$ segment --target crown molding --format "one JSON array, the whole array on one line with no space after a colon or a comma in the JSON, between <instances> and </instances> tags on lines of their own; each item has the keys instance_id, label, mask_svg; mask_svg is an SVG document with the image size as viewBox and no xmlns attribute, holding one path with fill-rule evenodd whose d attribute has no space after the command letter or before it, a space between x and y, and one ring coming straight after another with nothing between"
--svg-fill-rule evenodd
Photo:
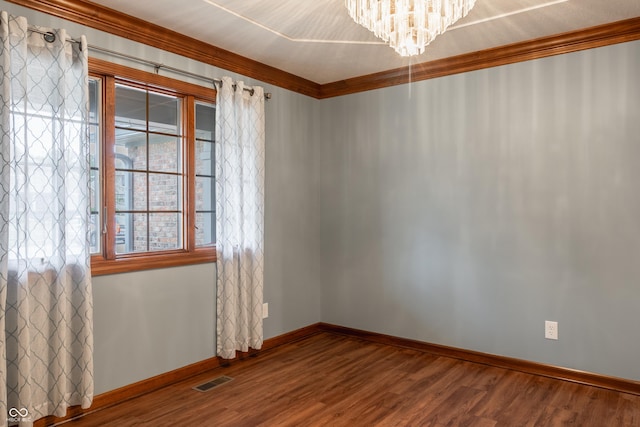
<instances>
[{"instance_id":1,"label":"crown molding","mask_svg":"<svg viewBox=\"0 0 640 427\"><path fill-rule=\"evenodd\" d=\"M60 18L173 53L252 78L309 96L318 98L320 88L319 84L265 64L261 63L201 41L109 8L84 0L6 0L9 2Z\"/></svg>"},{"instance_id":2,"label":"crown molding","mask_svg":"<svg viewBox=\"0 0 640 427\"><path fill-rule=\"evenodd\" d=\"M413 65L335 82L322 85L319 98L328 98L398 85L498 66L542 58L636 40L640 39L640 17L630 19L561 34L503 46Z\"/></svg>"},{"instance_id":3,"label":"crown molding","mask_svg":"<svg viewBox=\"0 0 640 427\"><path fill-rule=\"evenodd\" d=\"M372 90L498 66L542 58L636 40L640 40L640 17L625 20L598 26L446 58L338 81L321 85L303 78L145 21L85 0L6 0L25 7L170 52L318 99L328 98Z\"/></svg>"}]
</instances>

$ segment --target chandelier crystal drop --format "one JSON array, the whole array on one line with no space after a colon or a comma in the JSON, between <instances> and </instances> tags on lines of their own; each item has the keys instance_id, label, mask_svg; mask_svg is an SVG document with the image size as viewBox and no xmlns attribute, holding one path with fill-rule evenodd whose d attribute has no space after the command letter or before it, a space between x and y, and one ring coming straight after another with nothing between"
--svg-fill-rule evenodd
<instances>
[{"instance_id":1,"label":"chandelier crystal drop","mask_svg":"<svg viewBox=\"0 0 640 427\"><path fill-rule=\"evenodd\" d=\"M345 0L345 4L352 19L371 31L378 37L386 42L402 56L410 56L422 54L428 44L441 34L452 24L468 14L475 4L475 0Z\"/></svg>"}]
</instances>

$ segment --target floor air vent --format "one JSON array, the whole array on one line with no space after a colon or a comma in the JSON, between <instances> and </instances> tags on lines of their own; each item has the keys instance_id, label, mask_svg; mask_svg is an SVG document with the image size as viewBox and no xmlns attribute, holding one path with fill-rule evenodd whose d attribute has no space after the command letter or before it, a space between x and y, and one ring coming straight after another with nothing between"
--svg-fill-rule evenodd
<instances>
[{"instance_id":1,"label":"floor air vent","mask_svg":"<svg viewBox=\"0 0 640 427\"><path fill-rule=\"evenodd\" d=\"M217 378L216 378L207 382L194 387L193 388L193 389L201 392L205 392L210 390L216 387L232 380L233 378L226 376L222 376Z\"/></svg>"}]
</instances>

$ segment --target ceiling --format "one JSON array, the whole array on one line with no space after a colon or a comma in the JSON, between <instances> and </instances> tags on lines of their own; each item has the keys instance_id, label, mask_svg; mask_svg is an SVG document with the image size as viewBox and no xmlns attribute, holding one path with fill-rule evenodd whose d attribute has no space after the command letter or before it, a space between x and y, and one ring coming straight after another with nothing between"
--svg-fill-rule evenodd
<instances>
[{"instance_id":1,"label":"ceiling","mask_svg":"<svg viewBox=\"0 0 640 427\"><path fill-rule=\"evenodd\" d=\"M176 0L156 0L152 2L124 0L92 0L93 2L144 20L317 83L324 84L457 55L568 32L640 16L640 0L477 0L471 12L428 46L424 54L409 58L403 58L368 31L351 20L344 5L344 0L181 0L176 8Z\"/></svg>"}]
</instances>

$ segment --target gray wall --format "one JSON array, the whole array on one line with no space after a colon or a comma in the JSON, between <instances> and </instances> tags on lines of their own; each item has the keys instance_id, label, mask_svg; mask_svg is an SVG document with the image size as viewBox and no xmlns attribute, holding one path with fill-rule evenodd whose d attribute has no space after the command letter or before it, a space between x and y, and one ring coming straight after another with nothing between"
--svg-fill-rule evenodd
<instances>
[{"instance_id":1,"label":"gray wall","mask_svg":"<svg viewBox=\"0 0 640 427\"><path fill-rule=\"evenodd\" d=\"M96 393L101 393L212 357L215 353L215 263L96 277L93 278L94 301L94 370Z\"/></svg>"},{"instance_id":2,"label":"gray wall","mask_svg":"<svg viewBox=\"0 0 640 427\"><path fill-rule=\"evenodd\" d=\"M152 48L5 2L0 0L0 9L15 15L26 16L31 24L66 28L71 36L86 34L89 44L148 59L181 69L216 78L226 75L242 79L249 84L260 84L274 96L266 103L266 146L265 277L264 300L269 303L270 315L265 321L265 339L320 321L320 287L316 278L319 267L318 246L308 243L316 241L316 217L319 211L317 186L314 181L314 144L309 144L309 136L314 134L316 101L307 97ZM95 386L98 394L211 357L215 356L215 264L200 265L104 276L94 278ZM89 51L92 56L152 72L151 67ZM207 83L160 71L162 74L199 84Z\"/></svg>"},{"instance_id":3,"label":"gray wall","mask_svg":"<svg viewBox=\"0 0 640 427\"><path fill-rule=\"evenodd\" d=\"M640 297L640 78L640 42L633 42L321 101L324 132L322 199L323 321L436 343L633 379L640 380L640 342L636 325ZM544 340L544 320L559 321L559 341Z\"/></svg>"}]
</instances>

